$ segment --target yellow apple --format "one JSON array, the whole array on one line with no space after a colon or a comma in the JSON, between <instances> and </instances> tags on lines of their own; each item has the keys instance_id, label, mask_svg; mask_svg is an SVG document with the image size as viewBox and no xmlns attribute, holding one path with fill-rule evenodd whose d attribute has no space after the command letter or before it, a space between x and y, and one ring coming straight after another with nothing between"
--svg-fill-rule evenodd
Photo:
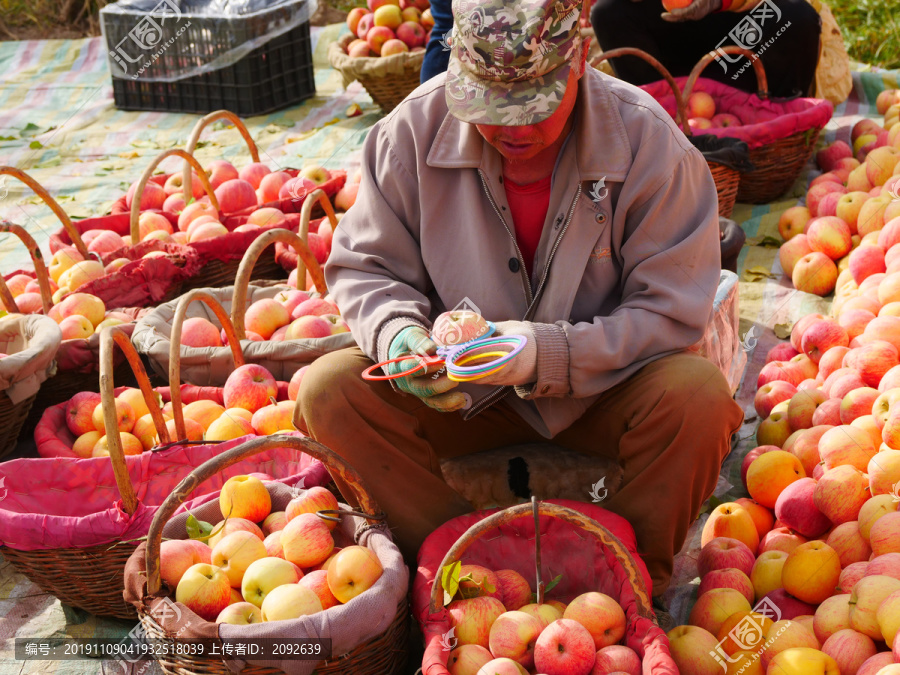
<instances>
[{"instance_id":1,"label":"yellow apple","mask_svg":"<svg viewBox=\"0 0 900 675\"><path fill-rule=\"evenodd\" d=\"M264 544L254 533L245 531L237 531L225 536L213 547L212 552L211 562L222 570L228 578L230 585L235 588L240 588L245 571L252 562L266 557L266 549ZM241 593L247 599L246 594Z\"/></svg>"},{"instance_id":2,"label":"yellow apple","mask_svg":"<svg viewBox=\"0 0 900 675\"><path fill-rule=\"evenodd\" d=\"M211 400L199 400L186 405L183 410L183 415L185 419L192 419L201 425L205 433L211 424L225 412L225 408Z\"/></svg>"},{"instance_id":3,"label":"yellow apple","mask_svg":"<svg viewBox=\"0 0 900 675\"><path fill-rule=\"evenodd\" d=\"M667 635L670 645L670 653L680 672L695 675L722 675L719 662L710 655L715 653L718 645L716 637L704 629L696 626L684 625L671 629Z\"/></svg>"},{"instance_id":4,"label":"yellow apple","mask_svg":"<svg viewBox=\"0 0 900 675\"><path fill-rule=\"evenodd\" d=\"M798 648L807 648L818 649L820 645L814 633L801 623L788 620L780 620L773 623L766 632L765 637L766 649L762 655L763 666L768 670L773 659L782 652Z\"/></svg>"},{"instance_id":5,"label":"yellow apple","mask_svg":"<svg viewBox=\"0 0 900 675\"><path fill-rule=\"evenodd\" d=\"M263 621L260 609L256 606L248 602L238 602L229 605L221 611L215 621L216 624L226 623L236 625L244 625L260 623Z\"/></svg>"},{"instance_id":6,"label":"yellow apple","mask_svg":"<svg viewBox=\"0 0 900 675\"><path fill-rule=\"evenodd\" d=\"M842 675L834 659L815 648L793 648L780 653L770 662L769 672L779 675Z\"/></svg>"},{"instance_id":7,"label":"yellow apple","mask_svg":"<svg viewBox=\"0 0 900 675\"><path fill-rule=\"evenodd\" d=\"M200 563L192 566L185 571L177 585L176 592L176 601L183 604L199 616L208 621L215 621L223 609L229 605L231 594L231 588L227 575L213 564Z\"/></svg>"},{"instance_id":8,"label":"yellow apple","mask_svg":"<svg viewBox=\"0 0 900 675\"><path fill-rule=\"evenodd\" d=\"M532 603L521 607L517 611L522 611L531 615L538 619L541 624L544 628L551 623L563 617L563 612L556 607L549 604L540 604Z\"/></svg>"},{"instance_id":9,"label":"yellow apple","mask_svg":"<svg viewBox=\"0 0 900 675\"><path fill-rule=\"evenodd\" d=\"M703 628L713 634L717 634L725 620L734 613L744 611L749 612L751 608L747 598L739 591L728 588L719 588L707 591L699 597L690 614L688 624Z\"/></svg>"},{"instance_id":10,"label":"yellow apple","mask_svg":"<svg viewBox=\"0 0 900 675\"><path fill-rule=\"evenodd\" d=\"M863 539L868 543L869 541L871 528L879 518L889 513L897 511L898 504L890 494L882 494L871 497L862 507L858 515L859 531Z\"/></svg>"},{"instance_id":11,"label":"yellow apple","mask_svg":"<svg viewBox=\"0 0 900 675\"><path fill-rule=\"evenodd\" d=\"M789 553L779 550L772 550L761 553L754 564L750 575L750 579L753 586L756 601L760 600L771 591L782 588L782 571Z\"/></svg>"},{"instance_id":12,"label":"yellow apple","mask_svg":"<svg viewBox=\"0 0 900 675\"><path fill-rule=\"evenodd\" d=\"M334 595L341 603L345 604L370 588L381 576L383 572L383 568L377 556L368 548L361 546L350 546L341 550L330 565L327 571L327 579L329 587ZM306 516L301 516L293 522Z\"/></svg>"},{"instance_id":13,"label":"yellow apple","mask_svg":"<svg viewBox=\"0 0 900 675\"><path fill-rule=\"evenodd\" d=\"M292 619L316 613L322 611L322 605L317 595L310 589L294 583L279 586L270 591L263 602L261 608L263 621L272 621Z\"/></svg>"},{"instance_id":14,"label":"yellow apple","mask_svg":"<svg viewBox=\"0 0 900 675\"><path fill-rule=\"evenodd\" d=\"M243 436L252 434L253 430L250 421L240 416L229 414L230 411L226 410L222 415L210 424L204 436L204 440L217 441L221 441L232 440Z\"/></svg>"},{"instance_id":15,"label":"yellow apple","mask_svg":"<svg viewBox=\"0 0 900 675\"><path fill-rule=\"evenodd\" d=\"M782 587L792 596L804 602L818 605L831 595L838 584L841 570L840 560L836 551L822 541L815 540L800 545L789 554L782 571Z\"/></svg>"},{"instance_id":16,"label":"yellow apple","mask_svg":"<svg viewBox=\"0 0 900 675\"><path fill-rule=\"evenodd\" d=\"M862 578L854 587L850 599L850 618L851 628L868 636L874 640L879 640L883 639L882 631L879 625L877 617L877 611L882 602L890 595L900 590L900 580L884 575L875 575Z\"/></svg>"},{"instance_id":17,"label":"yellow apple","mask_svg":"<svg viewBox=\"0 0 900 675\"><path fill-rule=\"evenodd\" d=\"M127 388L118 395L116 399L124 402L131 406L137 420L150 412L147 404L140 389L136 388Z\"/></svg>"},{"instance_id":18,"label":"yellow apple","mask_svg":"<svg viewBox=\"0 0 900 675\"><path fill-rule=\"evenodd\" d=\"M727 502L716 507L704 525L701 538L701 548L717 537L728 537L742 542L752 551L756 551L759 544L759 534L755 523L750 513L742 506L733 502Z\"/></svg>"},{"instance_id":19,"label":"yellow apple","mask_svg":"<svg viewBox=\"0 0 900 675\"><path fill-rule=\"evenodd\" d=\"M261 522L268 516L271 510L271 498L268 491L262 481L254 477L241 475L229 478L223 486L219 498L220 509L224 517L234 517L243 518L255 522Z\"/></svg>"},{"instance_id":20,"label":"yellow apple","mask_svg":"<svg viewBox=\"0 0 900 675\"><path fill-rule=\"evenodd\" d=\"M263 557L252 562L245 570L241 584L241 593L245 600L258 607L262 606L263 602L269 593L276 588L285 584L292 584L297 583L303 575L297 573L297 566L281 558L273 557Z\"/></svg>"}]
</instances>

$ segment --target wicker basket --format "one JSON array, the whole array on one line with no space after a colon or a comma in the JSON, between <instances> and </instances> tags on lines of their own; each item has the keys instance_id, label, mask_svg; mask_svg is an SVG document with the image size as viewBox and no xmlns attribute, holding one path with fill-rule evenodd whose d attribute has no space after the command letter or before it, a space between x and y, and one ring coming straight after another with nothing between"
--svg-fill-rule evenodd
<instances>
[{"instance_id":1,"label":"wicker basket","mask_svg":"<svg viewBox=\"0 0 900 675\"><path fill-rule=\"evenodd\" d=\"M791 188L811 156L823 127L812 127L794 133L769 144L750 149L750 160L756 168L741 175L737 195L738 202L760 204L772 202L782 196ZM727 46L718 50L726 53L742 55L750 60L757 78L759 99L768 99L768 86L762 61L746 50L735 46ZM700 60L691 72L686 83L683 98L688 99L701 72L717 57L716 52L710 52Z\"/></svg>"},{"instance_id":2,"label":"wicker basket","mask_svg":"<svg viewBox=\"0 0 900 675\"><path fill-rule=\"evenodd\" d=\"M125 619L134 619L137 614L133 607L125 602L122 596L124 565L136 546L136 542L111 542L106 544L84 548L20 550L2 547L2 554L21 573L46 592L56 597L62 602L100 616L110 616ZM116 428L116 412L113 403L113 344L118 345L126 355L126 364L133 370L161 437L167 438L162 414L156 402L140 358L131 345L128 335L120 329L114 327L103 331L101 338L100 380L104 422L108 428ZM110 458L121 498L123 513L130 515L138 508L138 502L126 464L119 434L115 433L108 436Z\"/></svg>"},{"instance_id":3,"label":"wicker basket","mask_svg":"<svg viewBox=\"0 0 900 675\"><path fill-rule=\"evenodd\" d=\"M381 107L384 113L390 112L410 93L419 86L421 70L425 52L407 52L386 57L350 57L346 52L346 47L357 37L349 33L329 45L328 55L331 65L344 76L345 85L357 79L366 90L375 103Z\"/></svg>"},{"instance_id":4,"label":"wicker basket","mask_svg":"<svg viewBox=\"0 0 900 675\"><path fill-rule=\"evenodd\" d=\"M686 136L690 138L693 134L688 122L685 102L688 92L682 93L675 80L666 68L656 59L645 51L635 48L619 48L602 53L590 63L593 67L598 68L600 64L610 59L627 55L633 55L639 57L658 70L673 91L676 102L676 124L681 126ZM708 165L716 186L718 201L718 214L723 217L730 217L737 198L740 179L740 173L734 168L715 162L707 160Z\"/></svg>"},{"instance_id":5,"label":"wicker basket","mask_svg":"<svg viewBox=\"0 0 900 675\"><path fill-rule=\"evenodd\" d=\"M223 453L195 469L170 496L155 515L148 535L145 556L132 570L146 581L141 598L136 601L141 623L149 637L175 641L174 633L165 629L153 616L151 603L167 595L160 581L160 548L164 526L185 498L181 486L196 486L230 465L271 447L280 446L294 447L320 460L352 490L360 505L356 513L376 514L380 511L366 489L360 476L334 452L310 439L276 435L248 441ZM318 664L315 669L316 675L401 675L406 662L409 612L405 594L388 628L380 634L336 658ZM163 672L172 675L228 675L232 672L220 658L178 655L160 661ZM280 675L284 672L277 668L248 665L241 670L242 675ZM174 603L182 615L191 611ZM383 515L371 519L380 520Z\"/></svg>"},{"instance_id":6,"label":"wicker basket","mask_svg":"<svg viewBox=\"0 0 900 675\"><path fill-rule=\"evenodd\" d=\"M614 533L594 518L599 517L611 518L628 528L626 521L610 513L590 504L576 504L563 500L562 504L539 501L532 497L532 502L503 509L464 515L445 523L427 538L418 555L419 570L414 585L413 607L424 633L426 645L421 672L431 675L450 675L447 666L451 648L446 637L451 629L449 612L444 607L443 569L461 561L497 569L499 564L505 568L536 571L536 603L545 603L543 573L566 558L579 557L570 547L576 545L583 548L581 564L568 562L559 587L567 586L573 597L592 590L605 592L621 604L626 616L625 642L644 659L642 672L663 675L677 675L678 670L668 651L668 640L656 621L645 579L649 579L646 569ZM564 547L540 542L555 524L565 528L557 519L568 524L568 544ZM590 581L598 581L597 561L605 563L607 572L599 578L606 588L591 587ZM551 517L544 527L539 520L541 516ZM576 508L593 511L594 519ZM455 539L455 543L446 548L446 543ZM573 539L587 543L574 544ZM492 541L489 548L484 541Z\"/></svg>"}]
</instances>

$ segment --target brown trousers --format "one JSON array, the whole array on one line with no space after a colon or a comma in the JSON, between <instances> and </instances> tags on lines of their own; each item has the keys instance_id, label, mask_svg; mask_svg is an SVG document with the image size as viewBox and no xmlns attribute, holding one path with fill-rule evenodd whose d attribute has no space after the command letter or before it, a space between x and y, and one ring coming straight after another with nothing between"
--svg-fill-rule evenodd
<instances>
[{"instance_id":1,"label":"brown trousers","mask_svg":"<svg viewBox=\"0 0 900 675\"><path fill-rule=\"evenodd\" d=\"M686 352L658 359L603 394L575 423L552 439L553 443L575 451L614 458L624 469L624 482L616 494L601 505L627 519L635 529L638 548L652 576L654 596L662 593L670 582L674 555L680 550L692 521L715 488L721 463L730 451L730 438L742 422L743 412L731 397L727 382L714 364L695 354ZM372 363L359 348L349 348L318 358L303 377L294 420L297 427L347 460L356 469L387 516L395 539L409 564L415 565L416 553L424 538L445 521L472 510L472 506L443 481L439 460L510 445L546 440L501 401L466 422L456 413L435 412L416 397L394 391L388 382L365 382L359 374Z\"/></svg>"}]
</instances>

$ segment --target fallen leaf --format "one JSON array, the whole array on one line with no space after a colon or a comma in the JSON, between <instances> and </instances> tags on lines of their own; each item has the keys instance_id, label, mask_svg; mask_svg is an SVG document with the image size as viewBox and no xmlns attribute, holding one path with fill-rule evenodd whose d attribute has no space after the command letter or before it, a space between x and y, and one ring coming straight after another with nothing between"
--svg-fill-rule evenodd
<instances>
[{"instance_id":1,"label":"fallen leaf","mask_svg":"<svg viewBox=\"0 0 900 675\"><path fill-rule=\"evenodd\" d=\"M135 151L131 151L129 152L123 152L118 154L119 157L127 159L132 159L140 157L139 153Z\"/></svg>"},{"instance_id":2,"label":"fallen leaf","mask_svg":"<svg viewBox=\"0 0 900 675\"><path fill-rule=\"evenodd\" d=\"M767 235L760 235L760 236L747 239L745 245L777 248L781 246L782 242L777 238Z\"/></svg>"},{"instance_id":3,"label":"fallen leaf","mask_svg":"<svg viewBox=\"0 0 900 675\"><path fill-rule=\"evenodd\" d=\"M776 324L773 329L775 335L780 339L785 339L791 336L790 335L792 330L793 324L787 323L780 324Z\"/></svg>"},{"instance_id":4,"label":"fallen leaf","mask_svg":"<svg viewBox=\"0 0 900 675\"><path fill-rule=\"evenodd\" d=\"M743 279L745 281L753 282L768 278L774 278L778 276L765 267L761 266L756 266L744 270Z\"/></svg>"}]
</instances>

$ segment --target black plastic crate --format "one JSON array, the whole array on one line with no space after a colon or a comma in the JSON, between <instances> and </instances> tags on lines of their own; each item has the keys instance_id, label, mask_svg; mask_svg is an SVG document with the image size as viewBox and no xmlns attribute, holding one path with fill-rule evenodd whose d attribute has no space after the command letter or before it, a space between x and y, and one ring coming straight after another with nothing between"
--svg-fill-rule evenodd
<instances>
[{"instance_id":1,"label":"black plastic crate","mask_svg":"<svg viewBox=\"0 0 900 675\"><path fill-rule=\"evenodd\" d=\"M101 22L109 54L116 108L127 110L182 112L203 114L220 109L227 109L243 117L269 113L300 102L315 95L309 20L296 23L298 12L306 12L306 0L298 0L248 14L224 18L193 13L188 3L171 0L154 1L146 12L101 11ZM211 68L209 62L245 45L264 40L263 44L251 50L228 66ZM267 41L268 34L293 23L297 24ZM124 68L127 76L115 76L116 68ZM158 14L153 8L168 10Z\"/></svg>"}]
</instances>

